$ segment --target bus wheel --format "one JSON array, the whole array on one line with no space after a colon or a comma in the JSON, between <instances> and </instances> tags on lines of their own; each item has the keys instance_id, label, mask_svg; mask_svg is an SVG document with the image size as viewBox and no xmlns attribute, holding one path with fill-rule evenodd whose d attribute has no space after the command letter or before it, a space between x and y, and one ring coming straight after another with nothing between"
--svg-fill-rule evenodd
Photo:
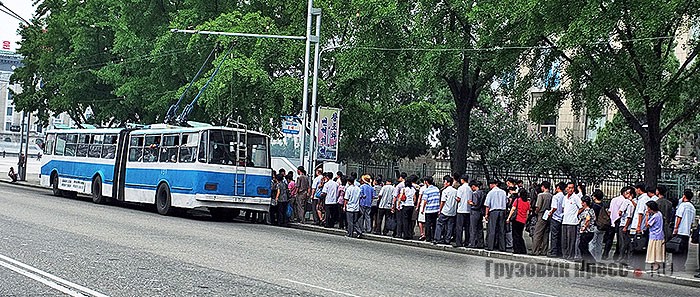
<instances>
[{"instance_id":1,"label":"bus wheel","mask_svg":"<svg viewBox=\"0 0 700 297\"><path fill-rule=\"evenodd\" d=\"M58 175L55 171L51 174L51 178L52 190L54 196L62 196L62 190L59 189L58 184L59 182Z\"/></svg>"},{"instance_id":2,"label":"bus wheel","mask_svg":"<svg viewBox=\"0 0 700 297\"><path fill-rule=\"evenodd\" d=\"M209 208L210 213L213 219L219 221L231 221L238 217L240 214L240 210L236 209L222 208Z\"/></svg>"},{"instance_id":3,"label":"bus wheel","mask_svg":"<svg viewBox=\"0 0 700 297\"><path fill-rule=\"evenodd\" d=\"M102 191L102 181L100 176L96 176L92 183L92 201L97 204L103 204L106 202L106 198L103 196Z\"/></svg>"},{"instance_id":4,"label":"bus wheel","mask_svg":"<svg viewBox=\"0 0 700 297\"><path fill-rule=\"evenodd\" d=\"M171 206L171 195L168 185L162 182L159 186L156 193L156 208L158 213L162 215L172 215L174 212L174 207Z\"/></svg>"}]
</instances>

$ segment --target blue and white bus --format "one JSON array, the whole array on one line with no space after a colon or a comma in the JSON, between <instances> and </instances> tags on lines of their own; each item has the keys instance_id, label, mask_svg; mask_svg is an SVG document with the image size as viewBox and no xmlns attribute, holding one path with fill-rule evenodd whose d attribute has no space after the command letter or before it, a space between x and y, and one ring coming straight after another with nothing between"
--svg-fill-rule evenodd
<instances>
[{"instance_id":1,"label":"blue and white bus","mask_svg":"<svg viewBox=\"0 0 700 297\"><path fill-rule=\"evenodd\" d=\"M183 127L160 124L141 128L48 130L41 167L41 185L52 188L54 195L74 196L78 193L91 195L94 203L104 203L109 199L126 202L154 204L159 214L168 215L183 209L207 208L214 218L229 220L237 216L241 210L269 212L271 185L271 173L269 147L269 136L242 128L206 126L196 127Z\"/></svg>"}]
</instances>

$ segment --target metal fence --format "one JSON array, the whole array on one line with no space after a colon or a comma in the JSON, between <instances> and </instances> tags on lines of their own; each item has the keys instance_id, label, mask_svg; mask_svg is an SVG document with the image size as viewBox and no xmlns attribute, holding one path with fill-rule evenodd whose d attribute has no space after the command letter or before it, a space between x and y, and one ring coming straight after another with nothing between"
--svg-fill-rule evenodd
<instances>
[{"instance_id":1,"label":"metal fence","mask_svg":"<svg viewBox=\"0 0 700 297\"><path fill-rule=\"evenodd\" d=\"M366 164L356 163L348 163L346 169L348 173L355 172L362 174L371 174L375 176L381 175L385 179L395 179L399 172L405 172L410 175L415 174L419 176L431 176L436 179L440 179L446 175L452 175L451 167L449 160L437 160L433 162L402 163L392 162ZM689 189L696 193L700 193L700 173L681 170L665 169L658 184L664 186L668 189L667 198L681 200L684 189ZM619 191L626 186L632 185L639 180L635 177L629 177L625 180L610 178L604 180L598 184L588 185L588 192L599 188L605 195L608 200L619 195ZM526 172L509 172L506 177L523 180L526 186L532 185L547 180L553 183L570 180L568 176L562 174L536 175ZM482 170L473 164L469 164L466 173L470 178L486 182L486 175ZM693 202L700 213L700 197L696 197Z\"/></svg>"}]
</instances>

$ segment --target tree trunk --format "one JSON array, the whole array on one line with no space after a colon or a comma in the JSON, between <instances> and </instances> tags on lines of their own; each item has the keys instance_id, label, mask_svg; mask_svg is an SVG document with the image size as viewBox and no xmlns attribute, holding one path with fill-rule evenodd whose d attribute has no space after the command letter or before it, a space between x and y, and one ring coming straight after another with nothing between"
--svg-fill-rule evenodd
<instances>
[{"instance_id":1,"label":"tree trunk","mask_svg":"<svg viewBox=\"0 0 700 297\"><path fill-rule=\"evenodd\" d=\"M453 171L462 174L466 172L466 169L468 153L469 131L470 127L470 114L473 107L471 101L463 92L458 98L455 98L456 108L456 138L455 151L452 157L454 161L453 167Z\"/></svg>"},{"instance_id":2,"label":"tree trunk","mask_svg":"<svg viewBox=\"0 0 700 297\"><path fill-rule=\"evenodd\" d=\"M660 112L655 112L647 112L647 136L644 140L645 153L644 166L644 173L645 185L648 187L656 187L661 173L661 143L660 120Z\"/></svg>"}]
</instances>

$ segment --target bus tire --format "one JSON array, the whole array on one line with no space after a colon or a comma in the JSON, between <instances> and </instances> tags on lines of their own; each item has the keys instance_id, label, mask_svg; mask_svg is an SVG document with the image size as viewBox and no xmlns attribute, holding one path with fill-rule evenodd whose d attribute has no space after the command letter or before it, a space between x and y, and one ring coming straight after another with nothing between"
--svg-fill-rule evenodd
<instances>
[{"instance_id":1,"label":"bus tire","mask_svg":"<svg viewBox=\"0 0 700 297\"><path fill-rule=\"evenodd\" d=\"M222 208L209 208L210 213L213 219L219 221L232 221L240 215L240 210L236 209Z\"/></svg>"},{"instance_id":2,"label":"bus tire","mask_svg":"<svg viewBox=\"0 0 700 297\"><path fill-rule=\"evenodd\" d=\"M92 201L97 204L102 204L106 203L107 198L103 196L102 191L102 181L100 176L98 175L93 179L91 188L92 190Z\"/></svg>"},{"instance_id":3,"label":"bus tire","mask_svg":"<svg viewBox=\"0 0 700 297\"><path fill-rule=\"evenodd\" d=\"M156 193L156 208L158 213L162 215L174 215L175 209L171 204L171 193L169 188L166 183L161 183L158 187Z\"/></svg>"},{"instance_id":4,"label":"bus tire","mask_svg":"<svg viewBox=\"0 0 700 297\"><path fill-rule=\"evenodd\" d=\"M52 188L52 192L54 196L63 196L62 190L59 189L58 184L59 182L58 175L55 171L51 173L50 181L51 181Z\"/></svg>"}]
</instances>

